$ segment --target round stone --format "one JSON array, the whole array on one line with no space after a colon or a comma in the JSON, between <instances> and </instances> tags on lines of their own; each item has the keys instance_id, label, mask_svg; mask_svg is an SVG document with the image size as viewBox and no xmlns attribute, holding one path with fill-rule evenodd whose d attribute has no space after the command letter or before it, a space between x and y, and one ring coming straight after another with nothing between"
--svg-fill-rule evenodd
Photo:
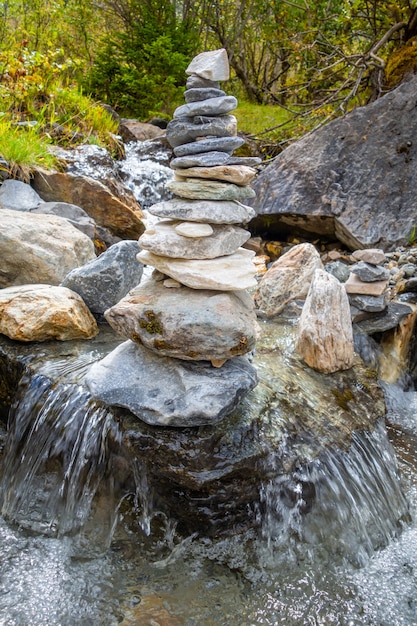
<instances>
[{"instance_id":1,"label":"round stone","mask_svg":"<svg viewBox=\"0 0 417 626\"><path fill-rule=\"evenodd\" d=\"M213 234L213 229L210 225L206 223L186 222L182 222L175 227L175 231L180 235L191 238L207 237Z\"/></svg>"}]
</instances>

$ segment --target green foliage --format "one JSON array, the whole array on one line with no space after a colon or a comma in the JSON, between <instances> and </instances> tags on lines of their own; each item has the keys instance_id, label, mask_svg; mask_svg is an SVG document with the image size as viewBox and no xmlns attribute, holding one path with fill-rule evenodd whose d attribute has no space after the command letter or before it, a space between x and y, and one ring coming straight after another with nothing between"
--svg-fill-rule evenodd
<instances>
[{"instance_id":1,"label":"green foliage","mask_svg":"<svg viewBox=\"0 0 417 626\"><path fill-rule=\"evenodd\" d=\"M25 182L29 181L31 172L34 167L53 168L57 165L57 160L49 149L50 142L45 137L40 137L35 128L31 126L20 127L13 124L4 118L0 119L0 156L7 162L7 166L2 166L1 170L6 171L9 177L19 179Z\"/></svg>"},{"instance_id":2,"label":"green foliage","mask_svg":"<svg viewBox=\"0 0 417 626\"><path fill-rule=\"evenodd\" d=\"M155 112L170 113L181 100L183 87L185 80L185 70L196 47L196 32L178 18L172 6L161 0L148 0L148 2L131 4L132 16L125 24L125 29L112 34L97 52L95 63L88 76L87 86L94 96L111 104L126 115L134 115L142 119L146 119Z\"/></svg>"}]
</instances>

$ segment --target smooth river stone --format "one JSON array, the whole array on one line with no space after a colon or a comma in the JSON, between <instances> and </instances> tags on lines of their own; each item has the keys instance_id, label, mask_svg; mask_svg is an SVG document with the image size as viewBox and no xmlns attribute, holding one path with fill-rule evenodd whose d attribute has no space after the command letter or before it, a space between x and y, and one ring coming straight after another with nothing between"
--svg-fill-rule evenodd
<instances>
[{"instance_id":1,"label":"smooth river stone","mask_svg":"<svg viewBox=\"0 0 417 626\"><path fill-rule=\"evenodd\" d=\"M213 234L196 239L180 235L176 230L177 222L169 223L160 221L146 231L138 240L140 248L147 250L157 255L182 259L212 259L235 253L249 238L250 234L247 230L231 225L213 225Z\"/></svg>"},{"instance_id":2,"label":"smooth river stone","mask_svg":"<svg viewBox=\"0 0 417 626\"><path fill-rule=\"evenodd\" d=\"M191 238L207 237L213 234L213 227L208 223L186 222L182 222L175 226L175 231L180 235Z\"/></svg>"},{"instance_id":3,"label":"smooth river stone","mask_svg":"<svg viewBox=\"0 0 417 626\"><path fill-rule=\"evenodd\" d=\"M148 424L174 427L191 427L219 422L236 408L243 396L257 385L257 373L244 356L229 360L219 370L206 361L188 361L156 355L146 348L129 340L120 345L103 359L93 364L87 374L85 379L92 396L107 404L125 407L140 419Z\"/></svg>"},{"instance_id":4,"label":"smooth river stone","mask_svg":"<svg viewBox=\"0 0 417 626\"><path fill-rule=\"evenodd\" d=\"M212 167L221 165L227 162L230 156L227 152L217 151L212 151L208 152L198 153L175 158L171 160L170 165L171 169L185 169L193 167Z\"/></svg>"},{"instance_id":5,"label":"smooth river stone","mask_svg":"<svg viewBox=\"0 0 417 626\"><path fill-rule=\"evenodd\" d=\"M182 286L178 289L168 289L160 283L149 280L134 289L114 306L106 311L105 316L111 327L123 336L144 345L155 353L180 359L214 361L225 360L248 353L255 347L258 331L257 317L252 299L246 291L233 292L197 290Z\"/></svg>"},{"instance_id":6,"label":"smooth river stone","mask_svg":"<svg viewBox=\"0 0 417 626\"><path fill-rule=\"evenodd\" d=\"M166 218L184 220L191 222L204 222L214 224L246 224L257 215L254 209L239 202L232 201L192 200L176 198L174 199L157 203L151 206L148 210L151 214L161 218Z\"/></svg>"},{"instance_id":7,"label":"smooth river stone","mask_svg":"<svg viewBox=\"0 0 417 626\"><path fill-rule=\"evenodd\" d=\"M222 89L198 87L189 89L184 92L184 98L187 103L200 101L205 100L211 98L215 98L219 97L226 96L226 94Z\"/></svg>"},{"instance_id":8,"label":"smooth river stone","mask_svg":"<svg viewBox=\"0 0 417 626\"><path fill-rule=\"evenodd\" d=\"M214 116L227 114L236 108L238 103L236 98L233 96L222 96L218 97L212 98L200 101L187 103L176 108L173 115L174 118L201 116L199 115L208 116Z\"/></svg>"},{"instance_id":9,"label":"smooth river stone","mask_svg":"<svg viewBox=\"0 0 417 626\"><path fill-rule=\"evenodd\" d=\"M224 81L229 79L230 74L228 57L225 48L203 52L195 56L185 71L187 75L195 74L202 78L214 81Z\"/></svg>"},{"instance_id":10,"label":"smooth river stone","mask_svg":"<svg viewBox=\"0 0 417 626\"><path fill-rule=\"evenodd\" d=\"M168 123L166 130L166 138L170 145L174 148L182 144L188 143L198 138L211 136L218 137L228 137L237 135L237 121L235 116L231 115L222 115L224 116L210 117L200 116L188 118L175 118Z\"/></svg>"},{"instance_id":11,"label":"smooth river stone","mask_svg":"<svg viewBox=\"0 0 417 626\"><path fill-rule=\"evenodd\" d=\"M201 179L185 179L185 181L177 181L173 180L166 182L165 188L181 198L197 199L222 200L235 200L239 201L248 198L254 198L256 194L253 189L247 186L238 186L231 183L224 183Z\"/></svg>"},{"instance_id":12,"label":"smooth river stone","mask_svg":"<svg viewBox=\"0 0 417 626\"><path fill-rule=\"evenodd\" d=\"M215 151L225 152L230 154L245 143L244 139L236 135L232 137L209 137L178 146L173 150L174 154L178 157L194 154Z\"/></svg>"},{"instance_id":13,"label":"smooth river stone","mask_svg":"<svg viewBox=\"0 0 417 626\"><path fill-rule=\"evenodd\" d=\"M238 291L255 287L257 283L255 276L256 270L253 262L254 252L241 248L234 254L213 259L201 260L174 259L169 257L156 255L143 249L137 256L138 260L146 265L150 265L184 285L196 289L204 289L226 291Z\"/></svg>"},{"instance_id":14,"label":"smooth river stone","mask_svg":"<svg viewBox=\"0 0 417 626\"><path fill-rule=\"evenodd\" d=\"M218 81L214 81L200 77L195 74L191 74L187 79L186 84L186 88L187 90L191 89L196 88L200 89L201 88L213 89L220 90L220 85Z\"/></svg>"},{"instance_id":15,"label":"smooth river stone","mask_svg":"<svg viewBox=\"0 0 417 626\"><path fill-rule=\"evenodd\" d=\"M175 178L179 180L182 178L192 177L225 181L241 186L249 185L257 175L257 171L255 169L245 166L238 166L222 165L224 166L202 167L194 167L183 169L176 169L175 174Z\"/></svg>"}]
</instances>

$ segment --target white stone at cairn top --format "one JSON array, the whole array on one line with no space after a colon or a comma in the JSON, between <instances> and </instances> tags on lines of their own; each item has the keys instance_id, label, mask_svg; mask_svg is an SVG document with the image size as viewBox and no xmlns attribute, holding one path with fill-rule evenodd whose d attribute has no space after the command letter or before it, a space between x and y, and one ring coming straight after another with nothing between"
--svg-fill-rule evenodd
<instances>
[{"instance_id":1,"label":"white stone at cairn top","mask_svg":"<svg viewBox=\"0 0 417 626\"><path fill-rule=\"evenodd\" d=\"M226 50L222 48L217 50L205 52L201 53L194 58L186 69L186 73L189 75L194 74L202 78L214 81L223 81L228 80L230 76L228 59Z\"/></svg>"}]
</instances>

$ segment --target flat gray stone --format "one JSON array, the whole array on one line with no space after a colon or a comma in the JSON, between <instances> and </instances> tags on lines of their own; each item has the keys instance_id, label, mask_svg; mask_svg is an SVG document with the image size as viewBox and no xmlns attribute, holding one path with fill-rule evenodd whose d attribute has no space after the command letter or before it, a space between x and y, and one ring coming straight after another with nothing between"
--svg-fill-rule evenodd
<instances>
[{"instance_id":1,"label":"flat gray stone","mask_svg":"<svg viewBox=\"0 0 417 626\"><path fill-rule=\"evenodd\" d=\"M218 166L226 163L229 158L229 153L218 151L211 151L209 152L197 153L172 159L169 166L174 169L178 169L196 167L207 167Z\"/></svg>"},{"instance_id":2,"label":"flat gray stone","mask_svg":"<svg viewBox=\"0 0 417 626\"><path fill-rule=\"evenodd\" d=\"M194 57L186 70L186 74L195 74L200 77L210 80L217 81L221 81L228 80L230 75L228 57L225 48L203 52Z\"/></svg>"},{"instance_id":3,"label":"flat gray stone","mask_svg":"<svg viewBox=\"0 0 417 626\"><path fill-rule=\"evenodd\" d=\"M182 144L186 144L200 137L207 137L211 136L220 137L228 137L237 135L237 121L234 115L223 115L225 116L212 117L200 116L189 118L177 118L170 121L167 126L166 131L166 138L170 145L174 148Z\"/></svg>"},{"instance_id":4,"label":"flat gray stone","mask_svg":"<svg viewBox=\"0 0 417 626\"><path fill-rule=\"evenodd\" d=\"M189 89L184 92L184 98L187 103L200 101L205 100L211 98L216 98L226 96L226 94L223 90L214 88L206 87L197 87Z\"/></svg>"},{"instance_id":5,"label":"flat gray stone","mask_svg":"<svg viewBox=\"0 0 417 626\"><path fill-rule=\"evenodd\" d=\"M383 311L387 307L389 299L387 292L379 296L359 295L361 294L355 295L353 294L349 296L350 304L362 311L374 313Z\"/></svg>"},{"instance_id":6,"label":"flat gray stone","mask_svg":"<svg viewBox=\"0 0 417 626\"><path fill-rule=\"evenodd\" d=\"M228 96L222 96L194 102L187 103L176 108L173 115L174 118L191 117L203 115L204 116L218 116L228 114L237 107L238 103L237 99L233 96Z\"/></svg>"},{"instance_id":7,"label":"flat gray stone","mask_svg":"<svg viewBox=\"0 0 417 626\"><path fill-rule=\"evenodd\" d=\"M235 200L239 201L255 197L255 193L251 187L247 186L240 186L229 183L224 183L201 179L195 179L189 178L183 182L175 181L168 181L166 188L177 196L184 198L207 200Z\"/></svg>"},{"instance_id":8,"label":"flat gray stone","mask_svg":"<svg viewBox=\"0 0 417 626\"><path fill-rule=\"evenodd\" d=\"M202 222L214 224L247 224L256 214L253 208L235 201L197 200L183 199L178 198L161 202L153 205L149 210L150 214L163 218L168 218L193 222Z\"/></svg>"},{"instance_id":9,"label":"flat gray stone","mask_svg":"<svg viewBox=\"0 0 417 626\"><path fill-rule=\"evenodd\" d=\"M227 164L230 165L240 165L253 167L262 163L262 159L258 157L238 157L232 156L228 159Z\"/></svg>"},{"instance_id":10,"label":"flat gray stone","mask_svg":"<svg viewBox=\"0 0 417 626\"><path fill-rule=\"evenodd\" d=\"M358 278L364 282L370 282L381 281L389 279L390 274L388 270L381 266L368 263L364 261L360 261L360 262L354 265L351 270Z\"/></svg>"},{"instance_id":11,"label":"flat gray stone","mask_svg":"<svg viewBox=\"0 0 417 626\"><path fill-rule=\"evenodd\" d=\"M370 249L364 249L356 250L351 254L355 259L359 261L363 261L375 265L379 265L385 262L386 258L385 254L383 250L378 248L374 248Z\"/></svg>"},{"instance_id":12,"label":"flat gray stone","mask_svg":"<svg viewBox=\"0 0 417 626\"><path fill-rule=\"evenodd\" d=\"M116 332L143 345L157 354L187 360L223 361L250 352L255 346L258 330L257 319L252 299L247 292L227 292L191 289L180 285L176 288L167 288L160 282L148 280L134 289L114 306L106 311L105 318Z\"/></svg>"},{"instance_id":13,"label":"flat gray stone","mask_svg":"<svg viewBox=\"0 0 417 626\"><path fill-rule=\"evenodd\" d=\"M354 327L354 332L370 334L378 333L387 331L396 327L404 317L412 313L413 311L412 307L402 303L396 302L390 302L384 311L380 313L376 313L369 319L356 323Z\"/></svg>"},{"instance_id":14,"label":"flat gray stone","mask_svg":"<svg viewBox=\"0 0 417 626\"><path fill-rule=\"evenodd\" d=\"M109 405L125 407L140 419L149 424L176 427L190 427L217 423L233 411L245 394L257 385L257 372L244 356L229 360L220 368L216 368L206 361L185 361L157 355L146 348L128 340L119 346L99 362L93 364L86 376L85 380L93 396Z\"/></svg>"},{"instance_id":15,"label":"flat gray stone","mask_svg":"<svg viewBox=\"0 0 417 626\"><path fill-rule=\"evenodd\" d=\"M139 246L143 249L158 255L183 259L211 259L235 253L250 237L250 233L245 229L232 225L212 225L213 235L196 238L192 238L179 234L175 227L181 222L160 222L155 224L144 233L139 239Z\"/></svg>"},{"instance_id":16,"label":"flat gray stone","mask_svg":"<svg viewBox=\"0 0 417 626\"><path fill-rule=\"evenodd\" d=\"M197 88L220 89L220 85L218 81L215 81L201 77L195 74L191 74L187 79L186 84L186 88L189 89Z\"/></svg>"},{"instance_id":17,"label":"flat gray stone","mask_svg":"<svg viewBox=\"0 0 417 626\"><path fill-rule=\"evenodd\" d=\"M1 184L0 191L0 209L9 209L17 211L28 211L38 206L42 201L42 199L39 195L30 185L18 180L7 179Z\"/></svg>"},{"instance_id":18,"label":"flat gray stone","mask_svg":"<svg viewBox=\"0 0 417 626\"><path fill-rule=\"evenodd\" d=\"M103 314L105 310L114 305L129 292L129 290L138 285L142 277L143 265L137 260L138 244L136 240L125 240L113 245L101 255L82 266L73 270L66 275L61 284L80 295L92 313Z\"/></svg>"},{"instance_id":19,"label":"flat gray stone","mask_svg":"<svg viewBox=\"0 0 417 626\"><path fill-rule=\"evenodd\" d=\"M223 152L230 154L245 143L244 139L236 135L232 137L209 137L192 142L187 144L183 144L173 149L174 153L177 157L206 152L216 151Z\"/></svg>"},{"instance_id":20,"label":"flat gray stone","mask_svg":"<svg viewBox=\"0 0 417 626\"><path fill-rule=\"evenodd\" d=\"M180 181L189 178L198 178L214 180L231 183L241 186L246 186L252 183L258 172L253 168L241 165L226 165L192 167L175 170L175 179Z\"/></svg>"}]
</instances>

